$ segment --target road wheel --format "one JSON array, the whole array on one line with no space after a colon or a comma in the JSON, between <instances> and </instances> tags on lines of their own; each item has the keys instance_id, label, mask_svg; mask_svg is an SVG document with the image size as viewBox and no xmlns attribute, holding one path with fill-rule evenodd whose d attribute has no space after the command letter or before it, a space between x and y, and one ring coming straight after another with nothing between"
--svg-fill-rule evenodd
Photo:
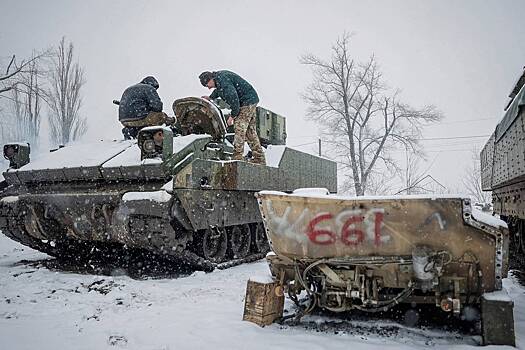
<instances>
[{"instance_id":1,"label":"road wheel","mask_svg":"<svg viewBox=\"0 0 525 350\"><path fill-rule=\"evenodd\" d=\"M208 228L202 231L202 256L206 259L210 261L215 263L219 263L225 260L227 248L227 234L225 228Z\"/></svg>"},{"instance_id":2,"label":"road wheel","mask_svg":"<svg viewBox=\"0 0 525 350\"><path fill-rule=\"evenodd\" d=\"M246 224L242 225L238 225L231 227L229 234L230 249L232 257L235 259L245 258L249 254L251 242L251 231L249 225Z\"/></svg>"},{"instance_id":3,"label":"road wheel","mask_svg":"<svg viewBox=\"0 0 525 350\"><path fill-rule=\"evenodd\" d=\"M266 234L265 229L262 223L258 223L254 226L253 235L256 251L260 253L267 253L270 249L269 243Z\"/></svg>"}]
</instances>

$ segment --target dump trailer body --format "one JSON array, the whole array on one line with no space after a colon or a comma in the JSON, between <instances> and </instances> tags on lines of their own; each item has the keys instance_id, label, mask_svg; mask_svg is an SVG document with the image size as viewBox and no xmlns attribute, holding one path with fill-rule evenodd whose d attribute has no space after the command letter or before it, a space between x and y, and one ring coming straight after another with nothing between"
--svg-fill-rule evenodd
<instances>
[{"instance_id":1,"label":"dump trailer body","mask_svg":"<svg viewBox=\"0 0 525 350\"><path fill-rule=\"evenodd\" d=\"M388 287L404 288L409 280L415 281L413 261L420 251L445 254L448 261L442 267L440 280L461 278L462 293L474 295L501 289L501 281L508 271L507 257L508 235L505 223L471 208L470 199L454 197L410 197L402 198L372 197L368 199L353 199L334 196L324 196L314 197L262 192L258 195L263 218L272 249L277 255L292 260L314 261L319 259L354 260L364 264L377 264L389 267L394 274L385 277ZM477 266L476 276L472 276L473 260ZM478 280L478 271L484 278ZM388 263L389 259L397 262Z\"/></svg>"},{"instance_id":2,"label":"dump trailer body","mask_svg":"<svg viewBox=\"0 0 525 350\"><path fill-rule=\"evenodd\" d=\"M508 231L504 222L472 208L470 199L457 196L355 197L343 197L329 194L327 190L298 190L291 194L269 191L258 192L258 202L272 251L267 257L275 281L281 281L290 298L296 302L304 290L310 301L306 309L299 309L306 313L318 308L341 312L355 309L367 312L382 312L401 303L434 305L445 312L462 315L466 307L481 307L483 297L490 301L490 295L501 292L503 279L508 273ZM508 334L485 325L487 344L498 339L514 338L513 331ZM504 302L506 311L504 320L512 319L512 302ZM503 306L484 303L486 310L498 309ZM512 323L504 329L514 330ZM496 320L501 315L490 315Z\"/></svg>"}]
</instances>

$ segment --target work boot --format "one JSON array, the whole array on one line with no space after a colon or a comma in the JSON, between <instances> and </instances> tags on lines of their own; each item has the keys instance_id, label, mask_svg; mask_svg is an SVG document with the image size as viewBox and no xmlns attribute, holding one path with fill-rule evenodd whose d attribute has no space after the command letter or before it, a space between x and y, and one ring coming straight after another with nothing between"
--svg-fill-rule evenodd
<instances>
[{"instance_id":1,"label":"work boot","mask_svg":"<svg viewBox=\"0 0 525 350\"><path fill-rule=\"evenodd\" d=\"M264 156L260 157L256 157L252 158L251 163L260 165L264 165L265 167L266 163L265 158Z\"/></svg>"},{"instance_id":2,"label":"work boot","mask_svg":"<svg viewBox=\"0 0 525 350\"><path fill-rule=\"evenodd\" d=\"M260 152L253 152L252 150L251 155L251 163L256 164L262 165L266 165L266 162L264 153Z\"/></svg>"}]
</instances>

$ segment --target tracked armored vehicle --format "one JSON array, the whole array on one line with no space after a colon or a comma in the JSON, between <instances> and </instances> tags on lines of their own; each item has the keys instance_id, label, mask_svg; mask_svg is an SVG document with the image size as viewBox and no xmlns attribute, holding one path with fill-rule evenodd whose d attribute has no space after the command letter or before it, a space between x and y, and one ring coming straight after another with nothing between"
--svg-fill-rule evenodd
<instances>
[{"instance_id":1,"label":"tracked armored vehicle","mask_svg":"<svg viewBox=\"0 0 525 350\"><path fill-rule=\"evenodd\" d=\"M203 99L190 97L175 101L173 107L178 120L176 135L167 127L149 127L141 130L137 140L103 141L87 144L68 145L30 163L25 155L28 145L16 144L4 146L4 155L10 160L11 166L4 174L7 188L2 191L0 203L0 228L5 235L28 246L57 257L89 256L93 251L106 250L110 257L126 249L141 249L199 267L206 270L260 256L268 247L254 193L263 189L287 191L306 186L325 186L336 192L336 166L334 162L283 146L269 145L266 151L268 166L255 165L245 161L230 161L232 146L226 139L226 128L223 115L215 105Z\"/></svg>"},{"instance_id":2,"label":"tracked armored vehicle","mask_svg":"<svg viewBox=\"0 0 525 350\"><path fill-rule=\"evenodd\" d=\"M298 305L297 318L316 309L323 309L335 312L359 311L373 313L386 311L400 304L415 305L434 305L438 311L472 320L481 311L482 332L485 344L501 344L514 345L513 305L502 286L502 279L507 276L509 235L505 222L472 208L470 199L450 196L364 197L342 197L331 195L325 190L304 190L291 194L264 191L258 194L259 204L267 234L273 251L267 257L273 277ZM298 299L306 292L306 302Z\"/></svg>"},{"instance_id":3,"label":"tracked armored vehicle","mask_svg":"<svg viewBox=\"0 0 525 350\"><path fill-rule=\"evenodd\" d=\"M525 67L509 95L509 100L505 109L505 113L482 150L480 157L481 161L481 183L483 191L491 191L494 210L509 225L510 237L511 262L515 269L525 270L525 142Z\"/></svg>"}]
</instances>

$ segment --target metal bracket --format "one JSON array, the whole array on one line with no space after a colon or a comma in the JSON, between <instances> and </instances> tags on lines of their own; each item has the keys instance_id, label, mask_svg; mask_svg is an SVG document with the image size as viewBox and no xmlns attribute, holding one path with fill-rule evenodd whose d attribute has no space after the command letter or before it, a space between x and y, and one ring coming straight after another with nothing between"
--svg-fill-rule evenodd
<instances>
[{"instance_id":1,"label":"metal bracket","mask_svg":"<svg viewBox=\"0 0 525 350\"><path fill-rule=\"evenodd\" d=\"M497 290L502 290L503 266L503 234L499 231L494 229L490 226L479 222L475 220L472 216L472 212L471 201L467 198L462 199L463 207L463 218L466 224L470 225L491 235L495 240L495 286Z\"/></svg>"}]
</instances>

